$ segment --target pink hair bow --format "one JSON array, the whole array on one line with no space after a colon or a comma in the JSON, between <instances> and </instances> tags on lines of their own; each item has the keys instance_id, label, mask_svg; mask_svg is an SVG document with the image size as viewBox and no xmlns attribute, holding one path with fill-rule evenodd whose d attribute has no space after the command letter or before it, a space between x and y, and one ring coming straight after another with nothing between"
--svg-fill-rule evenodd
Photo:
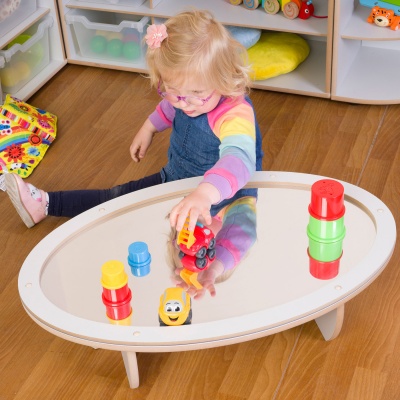
<instances>
[{"instance_id":1,"label":"pink hair bow","mask_svg":"<svg viewBox=\"0 0 400 400\"><path fill-rule=\"evenodd\" d=\"M154 25L150 25L147 29L147 33L145 37L146 42L149 47L149 48L153 49L161 47L160 46L162 41L168 36L167 32L166 27L164 24L158 25L152 24Z\"/></svg>"}]
</instances>

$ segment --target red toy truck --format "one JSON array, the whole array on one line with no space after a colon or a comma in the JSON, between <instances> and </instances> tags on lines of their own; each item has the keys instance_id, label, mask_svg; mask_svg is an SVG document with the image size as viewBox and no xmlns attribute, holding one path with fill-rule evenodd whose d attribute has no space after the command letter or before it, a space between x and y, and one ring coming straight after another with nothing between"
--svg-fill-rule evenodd
<instances>
[{"instance_id":1,"label":"red toy truck","mask_svg":"<svg viewBox=\"0 0 400 400\"><path fill-rule=\"evenodd\" d=\"M179 233L177 239L177 243L180 249L179 256L181 260L183 268L180 273L181 278L189 285L192 285L199 289L203 288L197 279L198 272L206 270L214 259L216 254L215 249L215 237L212 231L200 223L197 222L193 233L188 230L188 219L185 223L184 228Z\"/></svg>"},{"instance_id":2,"label":"red toy truck","mask_svg":"<svg viewBox=\"0 0 400 400\"><path fill-rule=\"evenodd\" d=\"M208 268L215 256L215 236L211 230L197 221L193 234L194 238L194 242L185 240L178 240L180 250L179 254L183 267L193 272L199 272Z\"/></svg>"}]
</instances>

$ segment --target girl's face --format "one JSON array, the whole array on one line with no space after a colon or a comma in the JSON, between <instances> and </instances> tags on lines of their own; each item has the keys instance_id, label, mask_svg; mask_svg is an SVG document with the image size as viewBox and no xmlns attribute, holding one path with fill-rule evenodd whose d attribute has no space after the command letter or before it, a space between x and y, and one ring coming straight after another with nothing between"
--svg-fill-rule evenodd
<instances>
[{"instance_id":1,"label":"girl's face","mask_svg":"<svg viewBox=\"0 0 400 400\"><path fill-rule=\"evenodd\" d=\"M206 83L192 77L188 77L183 81L179 81L179 83L170 81L164 82L161 87L162 95L176 108L180 109L190 117L196 117L202 114L210 112L216 107L220 100L221 96L220 94ZM197 103L203 103L200 101L192 101L193 98L202 99L204 104L200 105ZM174 96L167 96L169 95L176 95Z\"/></svg>"}]
</instances>

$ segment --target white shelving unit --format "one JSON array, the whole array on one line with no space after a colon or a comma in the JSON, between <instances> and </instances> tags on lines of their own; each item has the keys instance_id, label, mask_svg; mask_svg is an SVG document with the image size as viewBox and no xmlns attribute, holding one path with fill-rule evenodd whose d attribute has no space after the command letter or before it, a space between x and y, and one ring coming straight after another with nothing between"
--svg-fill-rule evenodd
<instances>
[{"instance_id":1,"label":"white shelving unit","mask_svg":"<svg viewBox=\"0 0 400 400\"><path fill-rule=\"evenodd\" d=\"M359 0L336 0L335 5L334 40L332 78L332 99L349 102L369 104L400 104L400 81L399 77L400 55L400 30L395 31L387 27L382 27L366 22L372 9L359 4Z\"/></svg>"},{"instance_id":2,"label":"white shelving unit","mask_svg":"<svg viewBox=\"0 0 400 400\"><path fill-rule=\"evenodd\" d=\"M49 15L53 18L53 23L49 30L49 41L50 63L34 77L20 89L17 93L13 93L14 96L22 100L26 100L50 79L67 63L64 51L64 48L58 13L56 0L37 0L38 7L35 12L12 29L0 37L0 49L4 48L7 44L25 31L35 23L42 20L45 16Z\"/></svg>"},{"instance_id":3,"label":"white shelving unit","mask_svg":"<svg viewBox=\"0 0 400 400\"><path fill-rule=\"evenodd\" d=\"M50 64L45 68L14 95L22 99L27 99L63 67L67 62L77 64L140 72L147 72L147 67L143 60L133 63L82 57L73 29L65 20L65 16L69 11L90 10L119 14L131 20L132 15L149 17L153 20L157 18L167 18L183 10L193 7L208 9L225 25L243 26L275 31L292 32L300 35L307 40L311 49L310 55L299 67L290 73L266 80L253 82L254 88L320 97L349 102L371 104L400 104L400 81L399 77L400 53L400 32L370 24L366 21L371 9L359 4L359 0L314 0L317 15L328 15L327 19L313 18L306 20L285 18L282 11L275 15L267 14L261 6L255 10L248 10L243 5L235 6L224 0L147 0L139 6L129 5L128 0L121 0L114 4L110 1L52 0L37 0L38 7L34 13L0 37L0 48L4 48L7 44L30 27L48 15L52 16L54 23L50 30ZM377 80L382 76L386 80L381 85ZM57 9L57 2L60 14L59 20ZM66 57L64 53L64 44L66 49ZM63 32L64 40L62 39L61 28Z\"/></svg>"},{"instance_id":4,"label":"white shelving unit","mask_svg":"<svg viewBox=\"0 0 400 400\"><path fill-rule=\"evenodd\" d=\"M147 68L144 62L131 66L127 63L104 60L94 60L80 55L78 44L70 25L65 22L65 15L69 10L74 9L94 10L113 13L132 14L154 18L166 18L191 7L206 9L210 10L219 21L226 25L243 26L273 31L280 31L296 33L306 39L310 46L311 50L309 57L293 72L263 81L255 81L253 86L262 89L328 98L330 97L331 85L331 76L333 32L333 22L334 0L314 0L317 15L328 15L328 19L312 18L306 20L298 19L290 20L285 18L282 12L274 15L267 14L261 6L255 10L246 9L243 5L235 6L224 0L204 0L200 2L196 0L147 0L141 5L134 7L123 4L112 4L105 2L100 2L73 0L58 0L68 62L78 64L141 72L146 72Z\"/></svg>"}]
</instances>

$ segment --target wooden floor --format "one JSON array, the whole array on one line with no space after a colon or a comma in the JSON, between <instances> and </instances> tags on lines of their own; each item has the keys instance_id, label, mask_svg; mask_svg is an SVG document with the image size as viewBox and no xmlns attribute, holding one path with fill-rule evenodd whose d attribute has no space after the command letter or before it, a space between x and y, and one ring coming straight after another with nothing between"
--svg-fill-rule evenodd
<instances>
[{"instance_id":1,"label":"wooden floor","mask_svg":"<svg viewBox=\"0 0 400 400\"><path fill-rule=\"evenodd\" d=\"M325 343L314 321L281 333L241 344L207 350L176 353L141 353L138 357L141 384L137 390L129 389L121 354L113 351L97 350L60 339L42 329L29 318L21 305L17 288L18 272L26 256L41 239L66 220L50 217L32 229L25 228L9 202L5 193L0 191L0 399L44 400L67 399L85 399L236 400L248 399L387 400L400 398L400 245L396 248L390 263L379 278L368 288L346 304L344 325L339 338ZM129 146L134 134L159 100L156 94L149 89L147 80L138 74L69 65L30 99L28 103L55 113L59 118L57 139L28 181L46 190L107 187L155 172L165 163L169 134L157 135L147 156L139 165L130 161ZM357 184L382 199L389 207L400 225L400 105L382 106L355 105L308 97L254 90L252 94L264 139L264 170L279 170L319 174Z\"/></svg>"}]
</instances>

